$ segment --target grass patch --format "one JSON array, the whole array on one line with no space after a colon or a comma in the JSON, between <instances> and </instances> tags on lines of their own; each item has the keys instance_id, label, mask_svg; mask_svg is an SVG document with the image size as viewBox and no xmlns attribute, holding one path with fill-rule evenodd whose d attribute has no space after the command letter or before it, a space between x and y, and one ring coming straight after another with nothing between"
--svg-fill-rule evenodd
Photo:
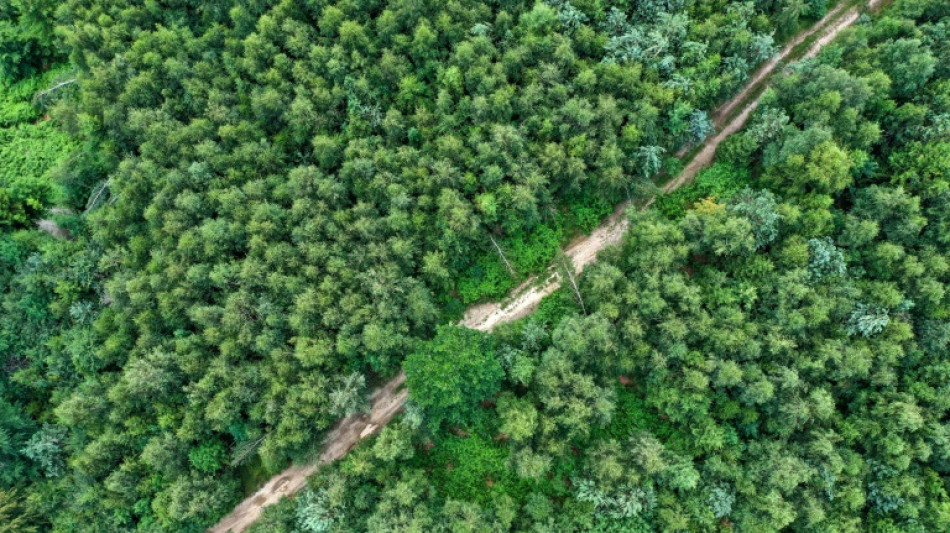
<instances>
[{"instance_id":1,"label":"grass patch","mask_svg":"<svg viewBox=\"0 0 950 533\"><path fill-rule=\"evenodd\" d=\"M505 493L519 500L526 487L507 467L509 451L507 445L499 445L477 431L466 437L449 435L434 447L429 456L429 461L434 482L443 490L446 498L475 502L487 505Z\"/></svg>"},{"instance_id":2,"label":"grass patch","mask_svg":"<svg viewBox=\"0 0 950 533\"><path fill-rule=\"evenodd\" d=\"M572 293L563 289L559 289L541 300L535 313L522 320L532 320L540 324L548 326L553 326L559 323L566 316L581 311L576 298Z\"/></svg>"},{"instance_id":3,"label":"grass patch","mask_svg":"<svg viewBox=\"0 0 950 533\"><path fill-rule=\"evenodd\" d=\"M63 72L59 69L12 84L0 84L0 196L8 209L39 211L43 209L46 203L54 199L42 190L52 191L54 187L49 173L66 159L77 147L76 141L60 130L44 116L42 111L33 105L33 98L36 93L46 87ZM24 202L30 205L19 206Z\"/></svg>"},{"instance_id":4,"label":"grass patch","mask_svg":"<svg viewBox=\"0 0 950 533\"><path fill-rule=\"evenodd\" d=\"M660 195L654 204L657 209L666 216L672 219L682 218L690 208L698 201L705 198L712 198L719 202L727 201L741 189L748 186L752 183L751 172L745 168L736 167L728 163L718 162L698 174L694 182L668 194Z\"/></svg>"},{"instance_id":5,"label":"grass patch","mask_svg":"<svg viewBox=\"0 0 950 533\"><path fill-rule=\"evenodd\" d=\"M659 418L654 410L648 406L645 399L636 389L617 385L616 390L617 403L615 412L610 424L602 428L594 427L591 432L591 442L603 439L612 439L623 442L631 436L642 431L647 431L654 435L670 449L678 453L692 454L691 436L679 430L674 425Z\"/></svg>"},{"instance_id":6,"label":"grass patch","mask_svg":"<svg viewBox=\"0 0 950 533\"><path fill-rule=\"evenodd\" d=\"M6 185L18 179L48 180L47 173L67 157L76 147L72 138L56 128L52 122L46 121L33 124L21 124L6 128L0 128L0 185Z\"/></svg>"}]
</instances>

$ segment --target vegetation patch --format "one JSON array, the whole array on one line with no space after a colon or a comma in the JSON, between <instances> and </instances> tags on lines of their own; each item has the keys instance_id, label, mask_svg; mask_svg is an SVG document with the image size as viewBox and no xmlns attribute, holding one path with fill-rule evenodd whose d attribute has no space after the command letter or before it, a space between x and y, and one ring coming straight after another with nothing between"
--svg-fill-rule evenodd
<instances>
[{"instance_id":1,"label":"vegetation patch","mask_svg":"<svg viewBox=\"0 0 950 533\"><path fill-rule=\"evenodd\" d=\"M706 199L721 203L727 202L737 192L752 183L751 172L748 168L738 167L729 163L717 162L697 175L693 183L680 188L675 191L659 196L654 204L654 208L668 217L675 219L681 218L700 201Z\"/></svg>"}]
</instances>

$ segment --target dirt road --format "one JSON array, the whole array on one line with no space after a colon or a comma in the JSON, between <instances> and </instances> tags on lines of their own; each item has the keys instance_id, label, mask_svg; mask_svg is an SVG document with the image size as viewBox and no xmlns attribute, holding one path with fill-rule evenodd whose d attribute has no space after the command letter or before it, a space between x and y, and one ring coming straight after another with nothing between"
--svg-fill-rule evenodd
<instances>
[{"instance_id":1,"label":"dirt road","mask_svg":"<svg viewBox=\"0 0 950 533\"><path fill-rule=\"evenodd\" d=\"M408 391L402 387L406 375L400 374L373 393L370 400L372 411L368 414L351 416L340 421L326 437L324 448L318 461L307 465L293 466L270 479L266 484L236 507L234 511L207 531L211 533L242 532L252 524L260 515L264 507L277 503L283 496L295 494L306 486L306 479L324 464L340 459L361 440L388 423L391 419L402 407L408 396Z\"/></svg>"},{"instance_id":2,"label":"dirt road","mask_svg":"<svg viewBox=\"0 0 950 533\"><path fill-rule=\"evenodd\" d=\"M310 465L293 466L275 476L262 487L236 507L234 511L208 530L209 533L244 532L260 515L263 508L299 491L306 486L306 479L324 464L341 458L364 438L374 433L390 421L406 401L408 394L402 387L406 376L402 373L372 394L370 414L344 418L327 436L319 461ZM813 36L823 32L805 56L811 57L859 18L860 10L854 7L842 16L843 6L839 6L791 42L776 56L760 68L737 96L714 111L713 117L718 133L706 140L702 148L678 176L661 189L668 193L692 181L697 173L712 162L719 144L728 137L741 129L759 103L759 96L749 100L782 62L789 57L794 48ZM475 330L490 331L500 324L511 322L532 313L543 298L561 287L559 276L552 270L538 277L533 277L514 290L506 302L480 304L469 309L460 324ZM571 258L578 273L595 260L599 251L619 242L629 223L625 213L630 204L624 203L591 235L575 240L564 251ZM875 10L883 4L883 0L870 0L868 7ZM651 199L642 209L653 203Z\"/></svg>"},{"instance_id":3,"label":"dirt road","mask_svg":"<svg viewBox=\"0 0 950 533\"><path fill-rule=\"evenodd\" d=\"M858 20L863 10L857 7L853 7L845 12L845 5L841 4L832 10L807 30L798 35L783 48L781 52L760 67L738 95L715 110L711 116L718 132L706 141L701 149L674 180L667 182L662 188L663 192L668 193L692 181L698 173L714 161L719 144L727 138L742 129L759 104L764 83L777 67L790 57L795 49L810 38L817 37L802 58L813 58L843 31ZM866 6L867 10L875 11L881 8L887 0L870 0ZM686 153L685 147L677 155L681 157Z\"/></svg>"},{"instance_id":4,"label":"dirt road","mask_svg":"<svg viewBox=\"0 0 950 533\"><path fill-rule=\"evenodd\" d=\"M678 175L660 189L665 193L671 192L691 182L699 172L713 162L719 145L727 138L742 129L760 102L760 93L750 100L751 96L760 92L769 76L781 64L790 57L795 48L814 36L820 35L804 57L813 57L842 31L858 19L861 10L853 8L842 14L845 8L843 4L832 10L818 22L792 40L775 56L758 69L739 94L715 110L712 116L718 132L705 141L702 147ZM533 277L515 289L508 301L481 304L468 309L460 325L475 329L489 331L499 324L516 320L532 313L543 298L561 287L557 273L547 272L539 278ZM620 206L608 219L589 236L572 243L564 252L571 258L578 273L588 264L595 260L598 252L608 246L619 242L629 222L624 214L630 204L626 203ZM882 0L871 0L869 7L874 8ZM685 149L678 155L685 155ZM652 204L652 199L644 208Z\"/></svg>"}]
</instances>

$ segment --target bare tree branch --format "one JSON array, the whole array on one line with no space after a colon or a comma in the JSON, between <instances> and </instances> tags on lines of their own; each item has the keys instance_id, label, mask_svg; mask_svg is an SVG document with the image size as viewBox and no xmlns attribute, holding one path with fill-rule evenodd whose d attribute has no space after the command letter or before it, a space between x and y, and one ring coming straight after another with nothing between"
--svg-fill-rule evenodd
<instances>
[{"instance_id":1,"label":"bare tree branch","mask_svg":"<svg viewBox=\"0 0 950 533\"><path fill-rule=\"evenodd\" d=\"M504 263L506 267L510 274L516 275L516 272L512 266L507 259L503 251L494 239L490 233L488 235L491 241Z\"/></svg>"},{"instance_id":2,"label":"bare tree branch","mask_svg":"<svg viewBox=\"0 0 950 533\"><path fill-rule=\"evenodd\" d=\"M567 281L574 293L585 315L587 314L586 307L579 289L577 281L574 263L570 257L563 253L559 253L557 261L561 276L563 278Z\"/></svg>"},{"instance_id":3,"label":"bare tree branch","mask_svg":"<svg viewBox=\"0 0 950 533\"><path fill-rule=\"evenodd\" d=\"M100 182L94 189L87 202L84 213L88 213L101 205L100 201L103 195L108 189L110 181L107 179Z\"/></svg>"},{"instance_id":4,"label":"bare tree branch","mask_svg":"<svg viewBox=\"0 0 950 533\"><path fill-rule=\"evenodd\" d=\"M61 82L47 89L37 92L34 98L34 102L40 101L48 96L53 93L63 88L77 83L77 78L73 78L68 80Z\"/></svg>"},{"instance_id":5,"label":"bare tree branch","mask_svg":"<svg viewBox=\"0 0 950 533\"><path fill-rule=\"evenodd\" d=\"M230 463L233 468L242 464L255 453L259 446L265 439L266 435L264 435L255 440L242 442L236 445L232 453L232 459Z\"/></svg>"}]
</instances>

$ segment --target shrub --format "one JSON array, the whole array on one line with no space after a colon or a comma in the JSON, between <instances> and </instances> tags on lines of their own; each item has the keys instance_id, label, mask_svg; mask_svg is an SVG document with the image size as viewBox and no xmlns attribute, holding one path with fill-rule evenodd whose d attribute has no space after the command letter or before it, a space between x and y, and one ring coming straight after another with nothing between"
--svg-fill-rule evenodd
<instances>
[{"instance_id":1,"label":"shrub","mask_svg":"<svg viewBox=\"0 0 950 533\"><path fill-rule=\"evenodd\" d=\"M655 203L656 208L663 214L672 219L682 218L693 205L701 199L711 197L720 203L727 201L739 191L751 182L751 176L748 169L736 167L726 163L716 163L711 167L701 172L692 184L681 188L671 193L658 197Z\"/></svg>"}]
</instances>

